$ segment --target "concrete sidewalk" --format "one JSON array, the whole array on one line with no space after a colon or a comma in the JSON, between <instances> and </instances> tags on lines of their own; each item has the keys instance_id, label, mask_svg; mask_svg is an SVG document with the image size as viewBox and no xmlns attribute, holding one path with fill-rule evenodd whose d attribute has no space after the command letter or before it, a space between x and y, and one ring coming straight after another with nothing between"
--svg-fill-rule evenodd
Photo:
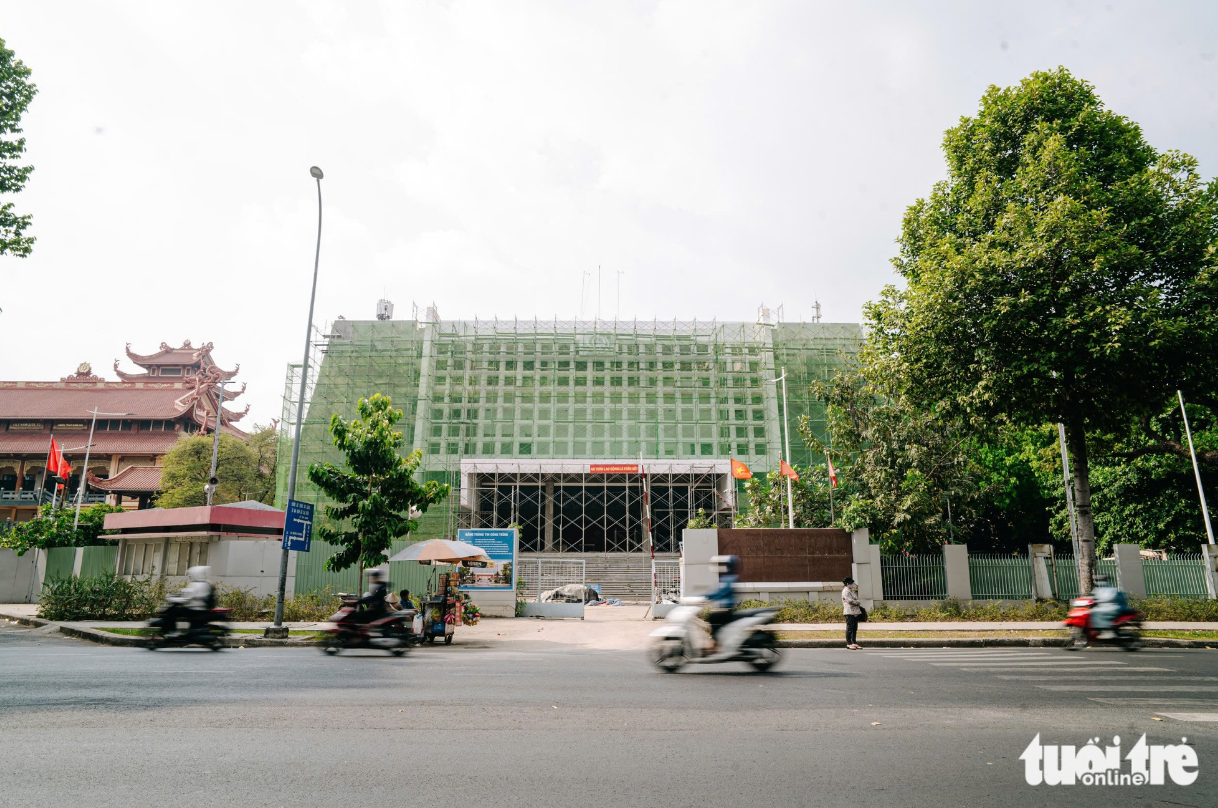
<instances>
[{"instance_id":1,"label":"concrete sidewalk","mask_svg":"<svg viewBox=\"0 0 1218 808\"><path fill-rule=\"evenodd\" d=\"M456 627L454 645L487 648L515 645L570 646L594 650L639 650L646 647L649 635L661 622L650 618L647 604L634 604L616 607L587 607L584 619L484 618L478 625ZM871 647L923 645L937 646L1064 645L1065 638L1035 636L1041 632L1063 628L1060 622L924 622L878 623L861 624L861 636ZM139 645L140 637L112 634L99 629L116 627L139 628L147 624L143 621L88 621L53 624L35 617L36 604L0 605L0 617L38 626L57 625L63 634L113 645ZM823 636L788 640L782 644L794 647L840 647L845 623L819 624L770 624L771 629L782 633L807 632ZM230 642L255 647L301 647L311 644L301 639L269 640L257 635L233 635ZM1218 622L1152 622L1144 625L1149 630L1218 630ZM894 638L883 640L866 636L874 632L903 633L923 631L950 632L960 637L938 638ZM1218 645L1218 640L1161 640L1148 638L1147 644L1181 647L1205 647ZM262 630L268 622L231 622L233 628ZM322 629L326 623L285 623L292 630ZM1002 631L1027 632L1027 637L996 637L987 633Z\"/></svg>"}]
</instances>

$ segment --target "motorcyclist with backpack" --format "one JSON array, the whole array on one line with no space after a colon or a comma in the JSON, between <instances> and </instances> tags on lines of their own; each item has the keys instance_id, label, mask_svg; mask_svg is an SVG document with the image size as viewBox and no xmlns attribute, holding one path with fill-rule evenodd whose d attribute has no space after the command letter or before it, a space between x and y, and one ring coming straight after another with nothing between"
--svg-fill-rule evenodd
<instances>
[{"instance_id":1,"label":"motorcyclist with backpack","mask_svg":"<svg viewBox=\"0 0 1218 808\"><path fill-rule=\"evenodd\" d=\"M1112 585L1107 576L1097 575L1092 593L1095 603L1092 609L1091 619L1094 627L1101 638L1112 638L1114 631L1113 627L1117 618L1130 609L1128 599L1125 592Z\"/></svg>"},{"instance_id":2,"label":"motorcyclist with backpack","mask_svg":"<svg viewBox=\"0 0 1218 808\"><path fill-rule=\"evenodd\" d=\"M710 627L711 638L717 642L718 631L733 619L733 612L736 602L736 584L740 578L738 574L740 562L739 557L728 555L712 556L711 562L719 564L719 588L706 596L711 609L706 621Z\"/></svg>"},{"instance_id":3,"label":"motorcyclist with backpack","mask_svg":"<svg viewBox=\"0 0 1218 808\"><path fill-rule=\"evenodd\" d=\"M387 574L382 568L372 568L368 573L369 588L357 602L357 606L362 606L361 615L361 622L370 623L382 618L387 614L386 599L388 592Z\"/></svg>"}]
</instances>

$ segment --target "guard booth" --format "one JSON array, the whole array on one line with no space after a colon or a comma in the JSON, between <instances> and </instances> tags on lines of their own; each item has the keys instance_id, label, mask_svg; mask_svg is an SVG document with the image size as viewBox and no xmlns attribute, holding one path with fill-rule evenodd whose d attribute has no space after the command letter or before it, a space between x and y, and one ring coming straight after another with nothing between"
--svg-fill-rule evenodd
<instances>
[{"instance_id":1,"label":"guard booth","mask_svg":"<svg viewBox=\"0 0 1218 808\"><path fill-rule=\"evenodd\" d=\"M105 515L104 529L117 531L118 546L115 573L125 578L155 576L180 577L192 566L211 566L212 582L252 590L258 596L277 593L285 512L257 502L243 502L223 505L134 511ZM295 551L289 554L287 597L294 593Z\"/></svg>"}]
</instances>

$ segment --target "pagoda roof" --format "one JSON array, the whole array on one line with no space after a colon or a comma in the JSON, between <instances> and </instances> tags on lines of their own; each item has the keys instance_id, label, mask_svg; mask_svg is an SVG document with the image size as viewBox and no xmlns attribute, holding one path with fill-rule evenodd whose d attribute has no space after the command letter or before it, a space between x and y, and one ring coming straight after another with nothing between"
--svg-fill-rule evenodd
<instances>
[{"instance_id":1,"label":"pagoda roof","mask_svg":"<svg viewBox=\"0 0 1218 808\"><path fill-rule=\"evenodd\" d=\"M133 413L126 418L140 418L171 419L186 413L190 408L196 395L195 387L182 382L136 383L94 382L0 382L0 419L91 419L93 409L109 413Z\"/></svg>"},{"instance_id":2,"label":"pagoda roof","mask_svg":"<svg viewBox=\"0 0 1218 808\"><path fill-rule=\"evenodd\" d=\"M173 348L163 341L156 353L145 355L133 352L129 343L124 347L128 359L138 366L148 370L156 367L169 366L192 367L199 373L206 373L217 381L221 379L231 379L238 374L240 365L236 365L232 371L225 371L218 367L211 358L214 343L208 342L196 349L188 339L179 348ZM149 378L149 373L127 373L119 368L119 359L114 360L114 371L123 381L131 381Z\"/></svg>"},{"instance_id":3,"label":"pagoda roof","mask_svg":"<svg viewBox=\"0 0 1218 808\"><path fill-rule=\"evenodd\" d=\"M87 475L89 486L102 491L127 493L131 492L146 493L159 491L163 468L158 466L130 466L107 480L98 478L91 474Z\"/></svg>"},{"instance_id":4,"label":"pagoda roof","mask_svg":"<svg viewBox=\"0 0 1218 808\"><path fill-rule=\"evenodd\" d=\"M110 455L164 455L170 450L183 433L169 431L111 432L94 432L90 453L93 458L100 458ZM38 432L0 432L0 456L32 454L45 458L52 433L46 430ZM86 452L85 445L90 442L87 429L55 432L54 435L65 456L72 458L83 458Z\"/></svg>"}]
</instances>

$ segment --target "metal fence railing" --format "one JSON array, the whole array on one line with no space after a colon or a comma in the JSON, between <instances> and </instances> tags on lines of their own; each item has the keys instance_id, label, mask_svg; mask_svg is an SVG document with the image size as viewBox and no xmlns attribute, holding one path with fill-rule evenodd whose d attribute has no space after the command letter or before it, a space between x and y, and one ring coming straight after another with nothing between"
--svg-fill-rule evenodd
<instances>
[{"instance_id":1,"label":"metal fence railing","mask_svg":"<svg viewBox=\"0 0 1218 808\"><path fill-rule=\"evenodd\" d=\"M888 556L881 556L881 568L883 592L886 600L939 600L946 597L946 579L943 555L896 555Z\"/></svg>"},{"instance_id":2,"label":"metal fence railing","mask_svg":"<svg viewBox=\"0 0 1218 808\"><path fill-rule=\"evenodd\" d=\"M1055 589L1058 600L1068 600L1078 597L1079 591L1078 568L1076 559L1071 556L1058 556L1055 560ZM1114 583L1117 581L1117 564L1115 559L1096 559L1096 574L1105 576Z\"/></svg>"},{"instance_id":3,"label":"metal fence railing","mask_svg":"<svg viewBox=\"0 0 1218 808\"><path fill-rule=\"evenodd\" d=\"M1142 559L1142 568L1147 596L1174 597L1206 597L1208 593L1205 578L1205 571L1201 554L1182 554L1163 559Z\"/></svg>"},{"instance_id":4,"label":"metal fence railing","mask_svg":"<svg viewBox=\"0 0 1218 808\"><path fill-rule=\"evenodd\" d=\"M1028 599L1032 597L1031 568L1027 557L974 554L969 554L969 574L972 597L976 599Z\"/></svg>"},{"instance_id":5,"label":"metal fence railing","mask_svg":"<svg viewBox=\"0 0 1218 808\"><path fill-rule=\"evenodd\" d=\"M653 582L652 604L677 603L681 595L680 560L657 560L653 562L655 572Z\"/></svg>"},{"instance_id":6,"label":"metal fence railing","mask_svg":"<svg viewBox=\"0 0 1218 808\"><path fill-rule=\"evenodd\" d=\"M518 581L523 582L523 586L518 585L518 589L522 589L526 600L539 603L547 596L557 599L564 597L558 590L570 585L578 585L582 587L586 585L585 561L580 559L534 558L532 559L518 559ZM580 593L579 597L582 604L584 595Z\"/></svg>"}]
</instances>

